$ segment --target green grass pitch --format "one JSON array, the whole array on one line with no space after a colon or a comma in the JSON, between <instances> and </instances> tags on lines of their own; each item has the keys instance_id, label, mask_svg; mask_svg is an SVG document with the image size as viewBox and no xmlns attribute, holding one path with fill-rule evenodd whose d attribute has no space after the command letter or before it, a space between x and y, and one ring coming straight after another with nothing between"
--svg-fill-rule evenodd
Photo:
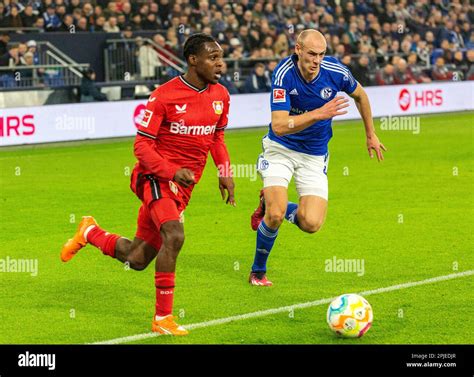
<instances>
[{"instance_id":1,"label":"green grass pitch","mask_svg":"<svg viewBox=\"0 0 474 377\"><path fill-rule=\"evenodd\" d=\"M331 157L328 172L330 190L327 220L321 231L312 235L305 234L289 223L284 222L269 260L269 276L275 285L270 288L250 287L247 280L254 253L255 237L249 226L249 217L257 203L262 181L236 177L236 208L224 205L220 198L215 171L211 160L186 212L186 241L178 260L175 311L183 325L192 324L248 313L435 277L474 269L473 246L473 113L421 116L419 135L408 131L380 131L380 120L376 120L377 133L389 150L383 163L368 159L363 128L361 121L336 122L330 146ZM27 147L3 148L0 152L0 259L38 259L38 274L0 272L0 343L88 343L149 332L154 308L154 263L141 273L126 268L89 245L66 265L59 258L60 247L75 231L80 215L93 215L103 228L130 238L134 236L139 202L130 190L128 173L135 161L132 151L133 139L125 139ZM193 330L188 337L157 337L139 341L148 344L221 344L225 343L348 344L474 343L473 275L421 286L368 296L374 311L374 326L362 339L348 340L336 338L328 329L325 318L327 304ZM260 151L264 127L259 129L228 131L226 138L233 164L254 164ZM364 260L365 274L325 272L325 260L334 258ZM290 199L297 199L293 184L290 188Z\"/></svg>"}]
</instances>

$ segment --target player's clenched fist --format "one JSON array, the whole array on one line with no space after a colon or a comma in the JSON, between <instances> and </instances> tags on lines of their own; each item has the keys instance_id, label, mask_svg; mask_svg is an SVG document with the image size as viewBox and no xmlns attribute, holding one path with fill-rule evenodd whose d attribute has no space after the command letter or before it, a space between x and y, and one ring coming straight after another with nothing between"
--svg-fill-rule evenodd
<instances>
[{"instance_id":1,"label":"player's clenched fist","mask_svg":"<svg viewBox=\"0 0 474 377\"><path fill-rule=\"evenodd\" d=\"M195 183L195 178L194 173L189 169L184 168L180 169L176 172L173 180L182 186L185 187L191 186L190 185Z\"/></svg>"},{"instance_id":2,"label":"player's clenched fist","mask_svg":"<svg viewBox=\"0 0 474 377\"><path fill-rule=\"evenodd\" d=\"M337 96L320 108L316 110L319 120L329 119L339 115L343 115L347 113L347 111L342 109L349 107L349 100L342 96Z\"/></svg>"}]
</instances>

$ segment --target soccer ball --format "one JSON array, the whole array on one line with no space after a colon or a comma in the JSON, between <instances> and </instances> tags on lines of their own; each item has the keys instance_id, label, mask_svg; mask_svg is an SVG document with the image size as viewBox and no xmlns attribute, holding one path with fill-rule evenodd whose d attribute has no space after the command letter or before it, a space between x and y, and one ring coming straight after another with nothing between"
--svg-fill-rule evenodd
<instances>
[{"instance_id":1,"label":"soccer ball","mask_svg":"<svg viewBox=\"0 0 474 377\"><path fill-rule=\"evenodd\" d=\"M335 332L338 336L353 338L360 337L366 333L372 325L373 317L373 313L372 308L368 301L361 296L356 294L345 294L336 298L329 306L327 313L327 322L331 330Z\"/></svg>"}]
</instances>

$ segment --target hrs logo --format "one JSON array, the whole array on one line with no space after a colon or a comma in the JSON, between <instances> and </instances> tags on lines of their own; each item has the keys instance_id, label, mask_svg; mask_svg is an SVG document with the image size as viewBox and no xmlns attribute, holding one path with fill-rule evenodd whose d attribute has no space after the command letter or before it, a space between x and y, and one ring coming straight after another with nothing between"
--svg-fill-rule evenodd
<instances>
[{"instance_id":1,"label":"hrs logo","mask_svg":"<svg viewBox=\"0 0 474 377\"><path fill-rule=\"evenodd\" d=\"M34 118L33 114L29 114L21 117L15 116L0 116L0 137L24 136L33 135L35 131Z\"/></svg>"}]
</instances>

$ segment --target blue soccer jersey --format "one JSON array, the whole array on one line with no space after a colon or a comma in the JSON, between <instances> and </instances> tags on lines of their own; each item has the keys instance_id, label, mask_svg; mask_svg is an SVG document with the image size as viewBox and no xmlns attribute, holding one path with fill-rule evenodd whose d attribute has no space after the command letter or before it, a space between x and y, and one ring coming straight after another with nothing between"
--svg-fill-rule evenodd
<instances>
[{"instance_id":1,"label":"blue soccer jersey","mask_svg":"<svg viewBox=\"0 0 474 377\"><path fill-rule=\"evenodd\" d=\"M347 67L341 64L334 57L325 57L321 63L319 73L313 81L307 82L302 76L297 66L298 55L294 54L281 61L275 69L272 76L271 111L288 111L290 115L299 115L321 107L335 97L340 90L350 94L356 89L357 83ZM268 137L292 150L312 155L325 155L328 150L328 143L332 135L332 119L318 121L309 127L297 133L282 136L278 136L274 133L270 124Z\"/></svg>"}]
</instances>

